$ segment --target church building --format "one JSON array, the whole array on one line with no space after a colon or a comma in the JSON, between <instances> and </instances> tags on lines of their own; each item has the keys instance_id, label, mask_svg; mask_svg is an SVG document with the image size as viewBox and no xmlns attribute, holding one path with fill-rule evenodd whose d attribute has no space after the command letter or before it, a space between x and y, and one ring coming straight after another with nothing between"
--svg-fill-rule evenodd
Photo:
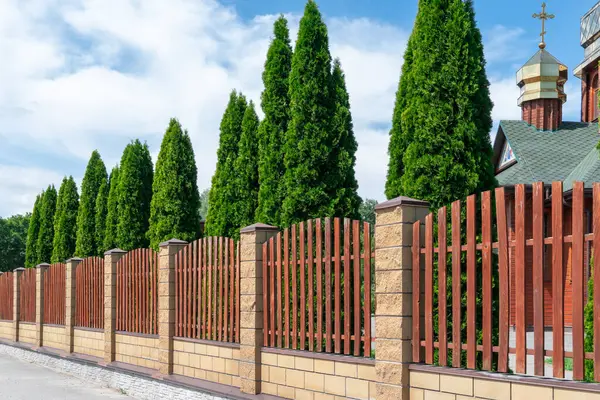
<instances>
[{"instance_id":1,"label":"church building","mask_svg":"<svg viewBox=\"0 0 600 400\"><path fill-rule=\"evenodd\" d=\"M494 152L493 160L499 185L507 187L508 191L516 184L530 184L541 181L547 185L546 196L546 211L544 221L545 237L551 236L552 229L550 185L554 181L562 181L565 199L563 227L569 230L571 226L570 198L573 181L583 181L585 185L585 233L591 232L592 212L591 186L593 182L600 182L600 153L596 146L600 140L598 121L598 66L600 59L600 1L581 18L581 45L584 50L584 61L574 69L575 76L581 80L581 121L564 121L562 110L567 98L564 88L569 77L568 68L547 50L544 40L546 21L555 17L547 12L543 3L542 12L533 16L542 20L542 39L538 50L517 72L517 84L520 89L520 95L517 101L521 109L521 120L501 120L493 146ZM544 250L544 318L546 327L552 325L552 287L551 276L552 250L549 244ZM564 281L565 326L572 326L572 315L571 254L570 243L566 243L564 251L565 256ZM528 324L533 324L533 309L532 248L528 246L526 256L526 319ZM514 239L515 221L511 211L514 207L512 195L507 195L511 238ZM585 269L589 278L590 246L586 241L585 254ZM511 251L510 286L514 289L514 255ZM514 291L511 295L511 325L514 325L515 309ZM531 191L526 197L526 212L531 216L532 208ZM526 238L532 238L532 220L527 220L526 225Z\"/></svg>"}]
</instances>

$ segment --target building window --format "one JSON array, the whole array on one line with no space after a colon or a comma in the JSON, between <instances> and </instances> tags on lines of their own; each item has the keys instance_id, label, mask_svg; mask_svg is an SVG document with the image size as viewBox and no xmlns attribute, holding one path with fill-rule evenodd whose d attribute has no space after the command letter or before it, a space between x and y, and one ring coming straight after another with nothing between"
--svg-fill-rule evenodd
<instances>
[{"instance_id":1,"label":"building window","mask_svg":"<svg viewBox=\"0 0 600 400\"><path fill-rule=\"evenodd\" d=\"M515 158L514 154L510 145L507 141L504 147L501 159L500 160L499 168L501 168L506 165L514 161L516 159Z\"/></svg>"}]
</instances>

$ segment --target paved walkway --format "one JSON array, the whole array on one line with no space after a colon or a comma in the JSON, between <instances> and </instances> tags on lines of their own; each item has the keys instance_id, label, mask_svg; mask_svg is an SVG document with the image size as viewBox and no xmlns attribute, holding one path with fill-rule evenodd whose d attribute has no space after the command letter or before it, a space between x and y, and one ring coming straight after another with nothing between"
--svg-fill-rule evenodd
<instances>
[{"instance_id":1,"label":"paved walkway","mask_svg":"<svg viewBox=\"0 0 600 400\"><path fill-rule=\"evenodd\" d=\"M88 400L127 399L126 396L112 389L91 386L83 383L76 378L30 363L19 360L6 355L0 355L0 399L5 400L78 400L83 399Z\"/></svg>"}]
</instances>

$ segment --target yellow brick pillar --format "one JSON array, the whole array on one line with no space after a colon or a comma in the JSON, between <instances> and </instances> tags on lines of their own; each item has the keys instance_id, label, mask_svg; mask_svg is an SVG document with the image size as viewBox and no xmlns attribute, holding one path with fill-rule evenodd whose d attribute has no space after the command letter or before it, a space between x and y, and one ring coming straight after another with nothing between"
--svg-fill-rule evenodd
<instances>
[{"instance_id":1,"label":"yellow brick pillar","mask_svg":"<svg viewBox=\"0 0 600 400\"><path fill-rule=\"evenodd\" d=\"M21 277L24 270L25 272L25 268L22 267L14 269L13 274L13 322L11 339L16 343L19 339L19 331L20 309L20 287Z\"/></svg>"},{"instance_id":2,"label":"yellow brick pillar","mask_svg":"<svg viewBox=\"0 0 600 400\"><path fill-rule=\"evenodd\" d=\"M72 353L74 349L74 329L76 321L75 319L76 307L76 271L77 267L82 260L81 258L72 258L66 261L66 294L65 292L66 299L65 303L66 307L65 318L65 337L64 350L68 353Z\"/></svg>"},{"instance_id":3,"label":"yellow brick pillar","mask_svg":"<svg viewBox=\"0 0 600 400\"><path fill-rule=\"evenodd\" d=\"M241 229L240 234L241 247L240 252L240 314L240 360L239 373L241 380L241 391L250 394L257 394L261 392L261 349L263 337L263 330L262 246L267 240L278 232L278 228L258 223Z\"/></svg>"},{"instance_id":4,"label":"yellow brick pillar","mask_svg":"<svg viewBox=\"0 0 600 400\"><path fill-rule=\"evenodd\" d=\"M412 257L411 253L413 222L423 221L429 211L427 202L404 197L400 197L380 204L376 207L375 252L376 309L375 314L375 345L377 382L376 387L376 400L409 400L409 375L408 366L412 359L411 341L412 327Z\"/></svg>"},{"instance_id":5,"label":"yellow brick pillar","mask_svg":"<svg viewBox=\"0 0 600 400\"><path fill-rule=\"evenodd\" d=\"M173 370L173 339L175 332L175 259L175 255L189 243L185 241L174 239L159 244L160 249L159 253L158 310L159 315L158 326L159 341L158 362L158 377L163 377L172 374Z\"/></svg>"},{"instance_id":6,"label":"yellow brick pillar","mask_svg":"<svg viewBox=\"0 0 600 400\"><path fill-rule=\"evenodd\" d=\"M113 249L104 253L104 360L104 364L108 364L114 361L115 357L115 336L116 314L116 269L118 261L127 253L123 250L119 249Z\"/></svg>"},{"instance_id":7,"label":"yellow brick pillar","mask_svg":"<svg viewBox=\"0 0 600 400\"><path fill-rule=\"evenodd\" d=\"M43 347L43 332L44 310L44 280L47 269L51 265L44 263L36 265L36 338L35 347Z\"/></svg>"}]
</instances>

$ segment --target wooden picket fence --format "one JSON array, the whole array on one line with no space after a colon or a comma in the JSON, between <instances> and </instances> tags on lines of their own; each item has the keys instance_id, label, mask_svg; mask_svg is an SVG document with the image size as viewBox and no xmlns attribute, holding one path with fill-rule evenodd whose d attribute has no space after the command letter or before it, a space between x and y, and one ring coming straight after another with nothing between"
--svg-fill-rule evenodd
<instances>
[{"instance_id":1,"label":"wooden picket fence","mask_svg":"<svg viewBox=\"0 0 600 400\"><path fill-rule=\"evenodd\" d=\"M129 252L117 262L116 330L124 332L146 334L158 334L158 266L159 260L158 253L151 249L137 249Z\"/></svg>"},{"instance_id":2,"label":"wooden picket fence","mask_svg":"<svg viewBox=\"0 0 600 400\"><path fill-rule=\"evenodd\" d=\"M44 272L44 278L43 282L44 286L44 292L43 290L44 300L43 307L44 311L43 316L43 323L50 324L64 325L65 321L66 305L65 306L66 286L66 265L63 263L55 263L48 267Z\"/></svg>"},{"instance_id":3,"label":"wooden picket fence","mask_svg":"<svg viewBox=\"0 0 600 400\"><path fill-rule=\"evenodd\" d=\"M365 222L324 218L302 222L280 232L263 245L263 262L264 346L343 354L369 357L371 352L371 242L370 225Z\"/></svg>"},{"instance_id":4,"label":"wooden picket fence","mask_svg":"<svg viewBox=\"0 0 600 400\"><path fill-rule=\"evenodd\" d=\"M13 320L14 288L14 277L12 272L7 272L0 275L0 320Z\"/></svg>"},{"instance_id":5,"label":"wooden picket fence","mask_svg":"<svg viewBox=\"0 0 600 400\"><path fill-rule=\"evenodd\" d=\"M97 257L90 257L83 260L77 267L75 273L76 286L75 290L76 302L75 318L77 327L93 328L100 329L104 328L104 262L103 258Z\"/></svg>"},{"instance_id":6,"label":"wooden picket fence","mask_svg":"<svg viewBox=\"0 0 600 400\"><path fill-rule=\"evenodd\" d=\"M36 268L27 268L22 273L20 280L20 286L19 301L20 311L19 320L25 322L36 322Z\"/></svg>"},{"instance_id":7,"label":"wooden picket fence","mask_svg":"<svg viewBox=\"0 0 600 400\"><path fill-rule=\"evenodd\" d=\"M192 242L177 253L175 259L176 293L176 336L181 337L230 342L239 342L239 331L240 312L239 303L240 285L239 243L236 245L233 239L221 237L207 237Z\"/></svg>"},{"instance_id":8,"label":"wooden picket fence","mask_svg":"<svg viewBox=\"0 0 600 400\"><path fill-rule=\"evenodd\" d=\"M564 195L562 182L554 182L550 188L539 182L530 186L516 185L514 191L503 188L495 189L495 222L491 191L482 193L479 200L474 194L466 199L466 244L461 239L461 201L453 202L451 209L451 229L447 230L447 209L442 207L437 214L437 246L434 242L434 214L426 216L424 240L422 244L420 222L413 225L413 288L421 288L424 278L424 293L413 290L413 315L423 315L420 302L424 301L424 341L420 318L413 318L413 361L433 364L437 348L439 365L448 365L448 350L452 350L452 367L461 367L461 352L466 351L466 368L477 368L477 358L481 357L481 369L491 370L495 361L499 372L508 372L508 354L516 355L516 373L526 373L526 356L534 355L534 375L544 375L544 357L552 357L553 377L564 378L565 357L573 359L573 380L584 379L584 359L593 359L595 380L600 380L600 274L594 274L594 352L584 352L584 313L586 286L584 245L591 245L593 258L600 261L600 184L593 184L593 199L586 203L583 183L575 181L571 194ZM552 349L544 349L544 253L550 256L552 304ZM572 327L573 351L565 351L564 334L565 293L565 268L570 268L572 285ZM533 302L534 346L528 349L526 343L526 305ZM516 344L514 348L509 346L509 309L512 294L516 297L515 320ZM466 270L466 343L461 335L461 310L464 306L461 297L461 275ZM592 208L593 222L590 233L584 233L585 203ZM533 291L529 294L526 290L526 269L532 269ZM497 297L493 297L492 275L497 270L499 289ZM550 213L551 232L544 233L544 210ZM449 253L452 259L450 276L436 265L447 265ZM434 300L437 304L438 325L435 333L433 320ZM481 315L477 311L477 292L480 288L482 294ZM434 271L438 273L438 296L434 298ZM493 321L492 302L498 305L498 320ZM478 342L477 322L482 324L482 341ZM448 332L447 311L452 315L452 330ZM514 234L509 234L512 214L514 217ZM446 281L451 281L451 293L446 293ZM529 263L525 261L527 252L532 252L533 256ZM514 288L510 287L510 274L514 274ZM461 258L466 252L466 268ZM481 203L481 212L477 212L478 199ZM564 223L568 214L572 223ZM565 258L566 248L572 256ZM543 196L546 188L551 197ZM481 255L481 265L477 260Z\"/></svg>"}]
</instances>

